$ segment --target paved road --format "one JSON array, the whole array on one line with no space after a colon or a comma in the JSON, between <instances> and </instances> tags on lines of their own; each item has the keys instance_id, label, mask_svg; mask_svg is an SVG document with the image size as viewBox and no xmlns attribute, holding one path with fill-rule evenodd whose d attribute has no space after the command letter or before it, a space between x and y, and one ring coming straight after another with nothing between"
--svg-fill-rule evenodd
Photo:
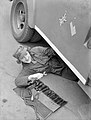
<instances>
[{"instance_id":1,"label":"paved road","mask_svg":"<svg viewBox=\"0 0 91 120\"><path fill-rule=\"evenodd\" d=\"M11 33L10 26L10 12L11 6L12 4L7 1L9 0L1 0L0 3L0 87L1 91L0 106L1 111L0 116L0 120L33 120L35 119L35 115L33 109L29 107L24 104L23 100L22 100L14 93L13 88L15 88L14 80L20 71L21 70L21 66L16 64L15 60L12 56L12 55L16 49L19 45L20 44L16 42ZM60 120L78 120L78 118L73 112L68 110L69 109L63 108L62 108L52 116L48 119L51 120L59 120L60 117ZM72 94L71 90L66 94L65 95L63 91L64 98L68 93L68 97L69 96L69 92L71 92L70 94ZM77 97L76 94L74 94L75 98ZM77 92L73 92L75 93ZM81 99L80 97L79 99ZM65 89L66 91L66 88Z\"/></svg>"}]
</instances>

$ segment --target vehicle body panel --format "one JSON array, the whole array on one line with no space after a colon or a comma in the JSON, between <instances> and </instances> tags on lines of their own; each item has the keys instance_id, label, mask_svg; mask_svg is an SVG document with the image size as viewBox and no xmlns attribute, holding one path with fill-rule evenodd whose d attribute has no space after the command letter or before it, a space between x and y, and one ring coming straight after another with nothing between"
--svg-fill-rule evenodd
<instances>
[{"instance_id":1,"label":"vehicle body panel","mask_svg":"<svg viewBox=\"0 0 91 120\"><path fill-rule=\"evenodd\" d=\"M35 22L35 0L25 0L27 1L28 11L28 25L32 28L34 28Z\"/></svg>"},{"instance_id":2,"label":"vehicle body panel","mask_svg":"<svg viewBox=\"0 0 91 120\"><path fill-rule=\"evenodd\" d=\"M86 80L91 66L89 60L91 55L90 50L89 50L84 46L84 42L89 29L90 24L91 26L90 15L90 2L86 0L76 0L78 1L72 0L68 0L70 1L64 0L44 0L46 1L40 0L36 0L35 3L35 18L35 24L49 39L57 48L64 56L76 69ZM65 22L64 20L62 24L60 24L61 19L65 16ZM73 30L75 26L75 31L76 33L72 35L72 28ZM75 71L69 66L73 71L75 74ZM86 81L85 82L86 84Z\"/></svg>"}]
</instances>

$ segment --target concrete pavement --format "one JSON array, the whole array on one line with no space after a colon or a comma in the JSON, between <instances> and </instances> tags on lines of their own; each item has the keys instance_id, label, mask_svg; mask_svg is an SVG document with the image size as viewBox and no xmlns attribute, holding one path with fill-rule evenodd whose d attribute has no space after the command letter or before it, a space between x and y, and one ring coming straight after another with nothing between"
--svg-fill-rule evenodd
<instances>
[{"instance_id":1,"label":"concrete pavement","mask_svg":"<svg viewBox=\"0 0 91 120\"><path fill-rule=\"evenodd\" d=\"M0 120L31 120L29 119L34 120L35 116L33 111L32 108L25 106L24 102L13 92L13 88L15 88L14 80L16 76L17 76L21 69L21 66L16 64L15 60L13 59L12 55L16 49L19 44L15 41L11 33L10 26L10 12L11 6L12 4L7 0L3 0L1 1L0 2Z\"/></svg>"}]
</instances>

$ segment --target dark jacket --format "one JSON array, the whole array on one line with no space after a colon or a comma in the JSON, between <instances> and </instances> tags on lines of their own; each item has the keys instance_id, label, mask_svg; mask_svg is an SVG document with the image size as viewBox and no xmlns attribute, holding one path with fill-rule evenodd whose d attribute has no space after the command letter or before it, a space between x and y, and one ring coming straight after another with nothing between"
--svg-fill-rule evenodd
<instances>
[{"instance_id":1,"label":"dark jacket","mask_svg":"<svg viewBox=\"0 0 91 120\"><path fill-rule=\"evenodd\" d=\"M28 77L29 75L41 72L42 74L45 71L48 75L48 73L52 73L58 75L63 76L63 77L73 81L78 81L78 78L76 76L68 67L61 59L53 50L53 49L48 47L44 47L36 46L38 47L33 47L33 48L28 50L32 57L32 61L34 61L29 64L22 63L23 67L22 71L21 72L15 80L15 82L16 86L21 87L27 87L29 85L28 81Z\"/></svg>"}]
</instances>

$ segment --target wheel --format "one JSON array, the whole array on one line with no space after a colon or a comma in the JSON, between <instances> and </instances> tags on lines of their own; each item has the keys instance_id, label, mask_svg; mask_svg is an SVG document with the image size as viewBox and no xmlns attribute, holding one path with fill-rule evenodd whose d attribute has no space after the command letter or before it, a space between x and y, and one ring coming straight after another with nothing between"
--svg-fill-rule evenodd
<instances>
[{"instance_id":1,"label":"wheel","mask_svg":"<svg viewBox=\"0 0 91 120\"><path fill-rule=\"evenodd\" d=\"M29 27L28 24L28 9L26 0L14 0L12 5L11 12L11 17L10 15L11 19L10 20L12 33L15 39L19 42L26 42L30 40L30 38L31 40L33 36L35 31L34 29Z\"/></svg>"}]
</instances>

